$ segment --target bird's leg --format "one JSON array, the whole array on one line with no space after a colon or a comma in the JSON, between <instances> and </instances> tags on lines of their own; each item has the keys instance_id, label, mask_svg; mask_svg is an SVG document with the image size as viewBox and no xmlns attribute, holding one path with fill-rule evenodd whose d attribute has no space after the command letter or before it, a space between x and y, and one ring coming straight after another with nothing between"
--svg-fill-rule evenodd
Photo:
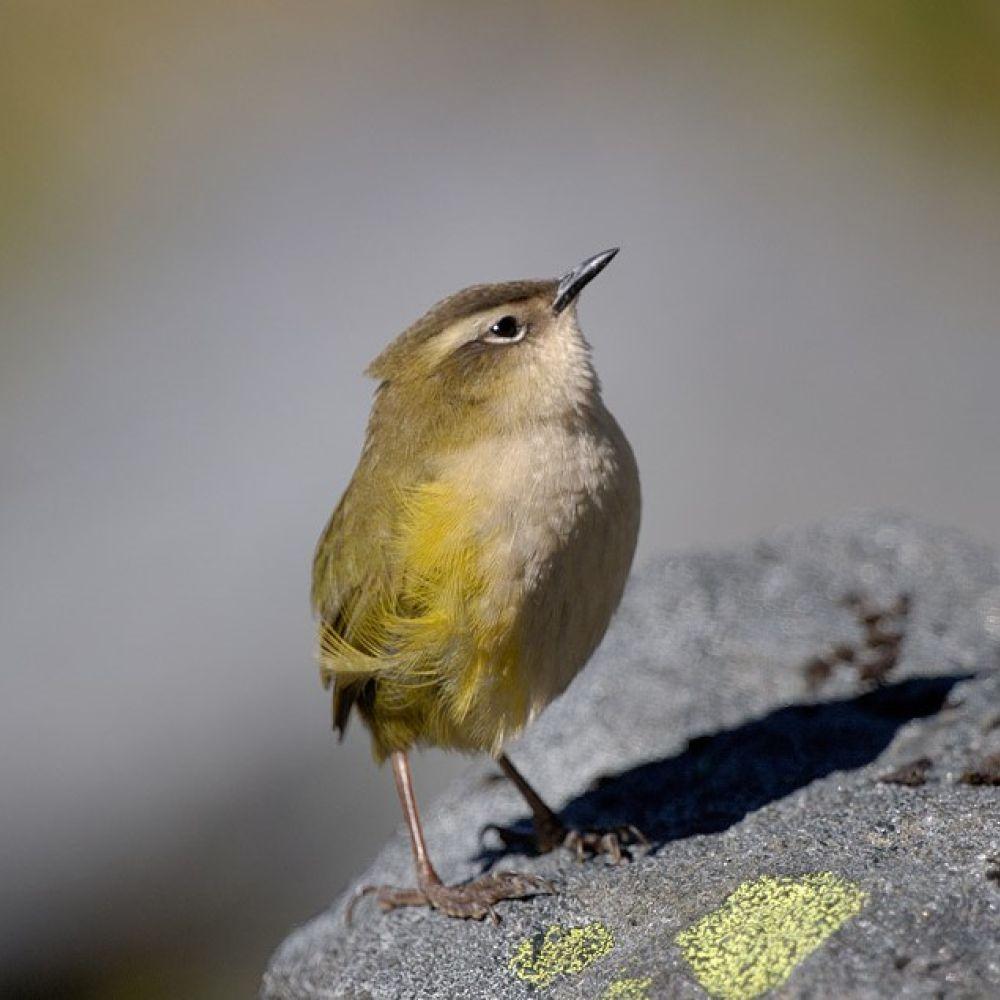
<instances>
[{"instance_id":1,"label":"bird's leg","mask_svg":"<svg viewBox=\"0 0 1000 1000\"><path fill-rule=\"evenodd\" d=\"M569 832L555 812L551 809L517 769L506 754L501 754L496 760L504 773L522 795L532 812L535 845L540 853L546 853L560 846L564 843ZM498 831L503 836L503 831Z\"/></svg>"},{"instance_id":2,"label":"bird's leg","mask_svg":"<svg viewBox=\"0 0 1000 1000\"><path fill-rule=\"evenodd\" d=\"M429 906L453 917L479 920L487 916L499 922L493 905L502 900L523 898L542 892L553 893L555 889L550 882L537 876L508 872L496 872L457 886L448 886L441 881L430 860L418 812L407 754L403 751L395 751L391 756L394 779L410 837L417 882L417 888L403 888L388 886L364 886L348 906L347 917L349 921L355 903L363 895L374 894L381 908L385 911L405 906Z\"/></svg>"},{"instance_id":3,"label":"bird's leg","mask_svg":"<svg viewBox=\"0 0 1000 1000\"><path fill-rule=\"evenodd\" d=\"M637 827L630 824L607 830L576 830L567 828L556 813L550 808L514 765L505 753L496 758L499 766L525 799L532 813L534 833L530 838L516 831L495 826L486 827L495 831L508 846L527 840L533 841L538 853L546 853L560 846L565 846L575 851L578 859L583 860L588 853L595 855L606 854L616 864L626 857L625 846L637 843L648 846L648 840Z\"/></svg>"},{"instance_id":4,"label":"bird's leg","mask_svg":"<svg viewBox=\"0 0 1000 1000\"><path fill-rule=\"evenodd\" d=\"M414 792L408 758L405 752L393 752L391 760L396 788L410 837L419 893L425 893L428 888L442 884L431 862L425 841Z\"/></svg>"}]
</instances>

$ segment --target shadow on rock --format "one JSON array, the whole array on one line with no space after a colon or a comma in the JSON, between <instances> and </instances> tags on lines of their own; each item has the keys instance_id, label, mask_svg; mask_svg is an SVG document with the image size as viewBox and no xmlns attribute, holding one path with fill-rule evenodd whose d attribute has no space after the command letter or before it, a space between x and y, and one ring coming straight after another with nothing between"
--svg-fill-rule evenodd
<instances>
[{"instance_id":1,"label":"shadow on rock","mask_svg":"<svg viewBox=\"0 0 1000 1000\"><path fill-rule=\"evenodd\" d=\"M639 826L655 846L694 835L722 832L756 810L838 770L854 770L873 762L887 748L899 727L911 720L931 716L939 712L954 685L975 675L966 673L905 680L847 699L816 704L786 706L734 728L693 738L681 754L643 764L620 773L599 778L593 788L567 803L560 813L567 826L578 828L613 828L629 823ZM515 851L506 847L481 851L479 859L489 864ZM531 821L524 817L515 826L528 832Z\"/></svg>"}]
</instances>

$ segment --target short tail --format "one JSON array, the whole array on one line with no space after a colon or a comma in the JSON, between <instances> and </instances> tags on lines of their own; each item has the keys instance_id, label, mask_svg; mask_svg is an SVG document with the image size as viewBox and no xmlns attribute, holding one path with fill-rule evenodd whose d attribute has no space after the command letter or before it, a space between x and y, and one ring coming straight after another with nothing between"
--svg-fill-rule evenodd
<instances>
[{"instance_id":1,"label":"short tail","mask_svg":"<svg viewBox=\"0 0 1000 1000\"><path fill-rule=\"evenodd\" d=\"M352 709L357 705L361 711L370 711L375 701L376 682L374 678L367 679L335 680L333 687L332 706L332 718L333 728L337 731L339 740L343 739Z\"/></svg>"}]
</instances>

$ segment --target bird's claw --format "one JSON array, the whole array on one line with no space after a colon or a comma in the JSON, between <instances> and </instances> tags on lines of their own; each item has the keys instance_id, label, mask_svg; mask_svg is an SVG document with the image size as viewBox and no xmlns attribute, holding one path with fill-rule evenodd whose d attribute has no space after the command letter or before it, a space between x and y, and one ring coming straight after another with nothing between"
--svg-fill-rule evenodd
<instances>
[{"instance_id":1,"label":"bird's claw","mask_svg":"<svg viewBox=\"0 0 1000 1000\"><path fill-rule=\"evenodd\" d=\"M635 846L650 847L650 842L640 829L631 823L611 829L589 829L585 830L569 829L561 825L526 831L521 829L490 824L482 828L481 835L491 832L495 833L507 848L533 849L542 855L558 847L564 847L574 852L580 862L591 856L606 855L615 865L631 857L630 848Z\"/></svg>"},{"instance_id":2,"label":"bird's claw","mask_svg":"<svg viewBox=\"0 0 1000 1000\"><path fill-rule=\"evenodd\" d=\"M578 861L583 862L588 855L595 856L606 855L615 866L632 857L630 848L634 846L649 847L651 843L639 828L632 824L627 824L613 829L567 830L562 845L574 852Z\"/></svg>"},{"instance_id":3,"label":"bird's claw","mask_svg":"<svg viewBox=\"0 0 1000 1000\"><path fill-rule=\"evenodd\" d=\"M469 882L454 886L432 883L419 888L365 885L356 891L346 910L346 922L350 925L355 905L363 896L374 895L380 908L384 911L410 906L426 906L454 918L480 920L488 917L495 923L500 923L500 918L493 906L500 901L525 898L540 894L555 894L557 890L553 883L539 876L513 872L495 872Z\"/></svg>"}]
</instances>

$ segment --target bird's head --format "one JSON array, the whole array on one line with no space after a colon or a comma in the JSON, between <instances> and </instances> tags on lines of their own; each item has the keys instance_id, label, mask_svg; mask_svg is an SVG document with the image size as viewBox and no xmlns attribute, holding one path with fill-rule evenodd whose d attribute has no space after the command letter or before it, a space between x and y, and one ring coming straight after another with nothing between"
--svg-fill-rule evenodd
<instances>
[{"instance_id":1,"label":"bird's head","mask_svg":"<svg viewBox=\"0 0 1000 1000\"><path fill-rule=\"evenodd\" d=\"M616 256L616 248L586 259L559 279L518 281L471 286L440 301L389 345L370 366L367 373L381 382L381 393L394 397L397 412L409 410L420 424L430 419L440 428L510 426L553 417L587 405L600 392L587 343L577 325L575 303L580 292Z\"/></svg>"}]
</instances>

